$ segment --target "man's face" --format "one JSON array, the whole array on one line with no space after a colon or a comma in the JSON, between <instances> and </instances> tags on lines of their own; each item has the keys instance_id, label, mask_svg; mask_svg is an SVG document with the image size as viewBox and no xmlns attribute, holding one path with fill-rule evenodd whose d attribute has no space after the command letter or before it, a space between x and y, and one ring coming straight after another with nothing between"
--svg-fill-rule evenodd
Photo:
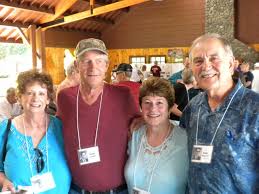
<instances>
[{"instance_id":1,"label":"man's face","mask_svg":"<svg viewBox=\"0 0 259 194\"><path fill-rule=\"evenodd\" d=\"M8 96L7 94L7 101L11 104L13 104L17 102L17 97L14 91L12 94L11 92Z\"/></svg>"},{"instance_id":2,"label":"man's face","mask_svg":"<svg viewBox=\"0 0 259 194\"><path fill-rule=\"evenodd\" d=\"M192 55L191 67L196 80L198 84L202 89L206 90L219 89L225 85L232 83L232 77L234 66L234 58L227 55L220 41L215 39L209 39L199 43L193 48Z\"/></svg>"},{"instance_id":3,"label":"man's face","mask_svg":"<svg viewBox=\"0 0 259 194\"><path fill-rule=\"evenodd\" d=\"M88 51L83 54L83 58L78 62L78 71L79 69L81 83L83 83L91 87L91 88L95 88L98 87L103 84L103 81L105 77L105 74L108 68L108 62L105 60L107 59L105 55L97 51Z\"/></svg>"},{"instance_id":4,"label":"man's face","mask_svg":"<svg viewBox=\"0 0 259 194\"><path fill-rule=\"evenodd\" d=\"M189 68L190 66L189 57L186 57L184 63L185 68Z\"/></svg>"}]
</instances>

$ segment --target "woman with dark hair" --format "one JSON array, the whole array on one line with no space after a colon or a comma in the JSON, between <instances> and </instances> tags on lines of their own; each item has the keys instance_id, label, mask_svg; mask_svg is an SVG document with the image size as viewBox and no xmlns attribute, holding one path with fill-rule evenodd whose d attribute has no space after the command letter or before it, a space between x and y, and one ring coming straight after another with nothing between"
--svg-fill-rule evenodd
<instances>
[{"instance_id":1,"label":"woman with dark hair","mask_svg":"<svg viewBox=\"0 0 259 194\"><path fill-rule=\"evenodd\" d=\"M58 118L48 115L45 111L52 97L53 89L53 85L51 77L47 74L39 72L35 70L30 70L19 74L17 81L18 98L23 108L23 114L14 118L11 122L10 128L8 130L8 120L4 120L0 125L0 184L3 191L17 192L17 190L26 190L30 193L59 194L68 194L71 179L70 174L64 155L63 147L62 128L61 122ZM7 141L5 138L7 133Z\"/></svg>"},{"instance_id":2,"label":"woman with dark hair","mask_svg":"<svg viewBox=\"0 0 259 194\"><path fill-rule=\"evenodd\" d=\"M128 187L129 194L137 193L158 194L184 194L186 189L188 165L187 146L187 139L186 132L179 127L172 124L169 119L169 112L174 103L174 91L169 81L162 78L151 77L144 81L140 89L139 102L142 110L142 114L146 124L142 126L137 130L133 132L131 140L128 147L129 158L125 167L125 176Z\"/></svg>"}]
</instances>

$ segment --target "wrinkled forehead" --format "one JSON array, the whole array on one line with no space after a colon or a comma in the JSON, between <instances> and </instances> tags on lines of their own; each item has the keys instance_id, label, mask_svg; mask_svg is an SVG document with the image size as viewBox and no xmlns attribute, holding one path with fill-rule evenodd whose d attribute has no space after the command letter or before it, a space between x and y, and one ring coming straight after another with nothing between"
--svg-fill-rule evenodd
<instances>
[{"instance_id":1,"label":"wrinkled forehead","mask_svg":"<svg viewBox=\"0 0 259 194\"><path fill-rule=\"evenodd\" d=\"M192 49L191 53L192 55L192 59L194 59L196 57L202 57L214 55L218 55L220 56L226 54L225 50L222 43L219 40L215 39L208 39L197 43Z\"/></svg>"}]
</instances>

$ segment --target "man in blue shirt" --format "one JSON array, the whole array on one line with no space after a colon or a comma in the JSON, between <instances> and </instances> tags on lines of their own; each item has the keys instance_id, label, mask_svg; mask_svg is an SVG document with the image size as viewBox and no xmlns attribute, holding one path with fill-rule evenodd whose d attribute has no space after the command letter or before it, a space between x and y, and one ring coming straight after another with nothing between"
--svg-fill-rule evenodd
<instances>
[{"instance_id":1,"label":"man in blue shirt","mask_svg":"<svg viewBox=\"0 0 259 194\"><path fill-rule=\"evenodd\" d=\"M192 70L199 86L205 91L192 99L184 111L180 123L182 127L186 128L188 135L188 148L190 160L189 179L189 192L195 194L230 194L245 193L254 194L259 193L259 95L243 86L239 80L237 84L232 81L232 76L234 69L234 59L231 47L226 40L216 34L208 34L200 37L195 40L190 50L190 61Z\"/></svg>"},{"instance_id":2,"label":"man in blue shirt","mask_svg":"<svg viewBox=\"0 0 259 194\"><path fill-rule=\"evenodd\" d=\"M174 85L178 82L183 82L182 77L183 70L186 69L188 69L190 64L189 61L189 57L186 57L184 63L184 69L183 69L175 73L170 77L169 78L168 80L170 81L172 85Z\"/></svg>"}]
</instances>

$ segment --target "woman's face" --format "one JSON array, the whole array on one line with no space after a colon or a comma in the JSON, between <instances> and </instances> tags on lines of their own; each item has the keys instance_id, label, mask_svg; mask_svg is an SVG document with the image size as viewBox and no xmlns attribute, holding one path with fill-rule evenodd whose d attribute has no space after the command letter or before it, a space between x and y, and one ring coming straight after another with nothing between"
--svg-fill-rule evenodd
<instances>
[{"instance_id":1,"label":"woman's face","mask_svg":"<svg viewBox=\"0 0 259 194\"><path fill-rule=\"evenodd\" d=\"M146 96L142 98L142 102L141 104L143 117L147 124L154 127L164 123L167 122L168 122L169 114L168 105L167 101L164 97L156 96Z\"/></svg>"},{"instance_id":2,"label":"woman's face","mask_svg":"<svg viewBox=\"0 0 259 194\"><path fill-rule=\"evenodd\" d=\"M38 82L34 82L32 83L31 83L26 86L25 93L21 95L20 100L22 106L24 110L24 112L30 112L34 113L45 112L46 105L48 105L50 100L49 99L47 90L47 86Z\"/></svg>"}]
</instances>

